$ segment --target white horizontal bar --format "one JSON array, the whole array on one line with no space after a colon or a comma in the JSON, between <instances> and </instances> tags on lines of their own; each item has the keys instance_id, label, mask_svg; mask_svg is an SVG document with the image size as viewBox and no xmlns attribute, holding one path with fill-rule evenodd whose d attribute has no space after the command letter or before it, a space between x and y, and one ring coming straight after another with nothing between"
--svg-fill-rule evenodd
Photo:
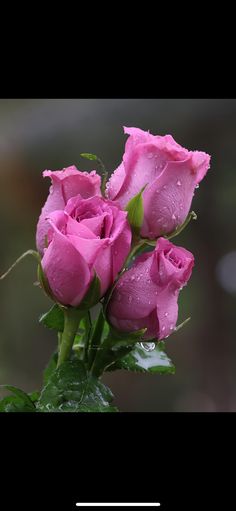
<instances>
[{"instance_id":1,"label":"white horizontal bar","mask_svg":"<svg viewBox=\"0 0 236 511\"><path fill-rule=\"evenodd\" d=\"M130 503L132 502L126 503L116 503L118 502L112 503L98 503L92 502L94 503L76 503L76 506L81 507L127 507L159 507L161 504L159 502L151 503Z\"/></svg>"}]
</instances>

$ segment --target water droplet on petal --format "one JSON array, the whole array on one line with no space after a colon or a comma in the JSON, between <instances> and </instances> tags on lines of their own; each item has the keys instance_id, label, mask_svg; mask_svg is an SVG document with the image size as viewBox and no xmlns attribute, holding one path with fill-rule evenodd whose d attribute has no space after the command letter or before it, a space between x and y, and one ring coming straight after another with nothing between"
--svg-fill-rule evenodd
<instances>
[{"instance_id":1,"label":"water droplet on petal","mask_svg":"<svg viewBox=\"0 0 236 511\"><path fill-rule=\"evenodd\" d=\"M131 281L134 281L135 280L135 276L133 276L135 275L131 276Z\"/></svg>"},{"instance_id":2,"label":"water droplet on petal","mask_svg":"<svg viewBox=\"0 0 236 511\"><path fill-rule=\"evenodd\" d=\"M128 299L129 303L131 303L133 299L131 295L129 295Z\"/></svg>"},{"instance_id":3,"label":"water droplet on petal","mask_svg":"<svg viewBox=\"0 0 236 511\"><path fill-rule=\"evenodd\" d=\"M147 158L149 159L153 158L153 152L152 154L151 152L147 154Z\"/></svg>"},{"instance_id":4,"label":"water droplet on petal","mask_svg":"<svg viewBox=\"0 0 236 511\"><path fill-rule=\"evenodd\" d=\"M169 313L167 312L163 315L166 317L167 317Z\"/></svg>"},{"instance_id":5,"label":"water droplet on petal","mask_svg":"<svg viewBox=\"0 0 236 511\"><path fill-rule=\"evenodd\" d=\"M199 184L198 183L195 187L195 189L198 189L199 188Z\"/></svg>"},{"instance_id":6,"label":"water droplet on petal","mask_svg":"<svg viewBox=\"0 0 236 511\"><path fill-rule=\"evenodd\" d=\"M153 342L141 342L140 345L145 351L149 352L154 350L155 348L155 343Z\"/></svg>"},{"instance_id":7,"label":"water droplet on petal","mask_svg":"<svg viewBox=\"0 0 236 511\"><path fill-rule=\"evenodd\" d=\"M174 213L172 216L173 221L174 220L176 220L176 215Z\"/></svg>"},{"instance_id":8,"label":"water droplet on petal","mask_svg":"<svg viewBox=\"0 0 236 511\"><path fill-rule=\"evenodd\" d=\"M165 326L163 326L162 329L163 332L165 330Z\"/></svg>"},{"instance_id":9,"label":"water droplet on petal","mask_svg":"<svg viewBox=\"0 0 236 511\"><path fill-rule=\"evenodd\" d=\"M181 184L182 184L180 180L178 180L176 184L178 185L176 186L181 186Z\"/></svg>"}]
</instances>

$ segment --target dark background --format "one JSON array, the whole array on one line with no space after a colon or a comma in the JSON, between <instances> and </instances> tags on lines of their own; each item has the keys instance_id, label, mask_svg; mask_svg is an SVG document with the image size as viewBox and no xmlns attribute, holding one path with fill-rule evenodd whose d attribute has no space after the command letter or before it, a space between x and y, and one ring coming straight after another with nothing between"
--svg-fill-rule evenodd
<instances>
[{"instance_id":1,"label":"dark background","mask_svg":"<svg viewBox=\"0 0 236 511\"><path fill-rule=\"evenodd\" d=\"M236 347L234 330L236 297L236 243L235 239L236 217L236 175L235 170L236 100L224 99L38 99L0 100L0 272L4 271L22 252L35 246L35 230L37 219L48 192L49 180L40 178L44 169L56 170L74 164L81 170L93 170L93 163L80 158L80 152L92 152L101 157L111 173L120 164L126 139L121 126L135 126L162 135L170 133L184 147L206 151L212 156L211 169L196 192L192 207L198 215L198 220L190 225L175 241L195 254L195 267L191 280L180 296L179 323L191 315L190 324L166 340L167 352L176 365L176 374L167 376L141 375L117 371L102 377L116 395L115 404L124 411L236 411ZM38 317L50 307L51 303L33 283L36 279L36 263L29 258L23 262L0 285L0 384L10 383L29 391L39 388L42 380L42 371L56 345L56 335L39 325Z\"/></svg>"}]
</instances>

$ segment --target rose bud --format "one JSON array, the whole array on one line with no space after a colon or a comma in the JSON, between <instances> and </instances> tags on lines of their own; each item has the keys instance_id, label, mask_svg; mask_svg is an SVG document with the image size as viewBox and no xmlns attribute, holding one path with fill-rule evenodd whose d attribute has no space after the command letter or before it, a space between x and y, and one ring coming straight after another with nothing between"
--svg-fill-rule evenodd
<instances>
[{"instance_id":1,"label":"rose bud","mask_svg":"<svg viewBox=\"0 0 236 511\"><path fill-rule=\"evenodd\" d=\"M198 184L204 177L210 165L210 156L204 152L194 151L189 151L177 144L171 135L161 136L156 136L137 128L123 128L129 137L126 143L122 162L111 176L106 189L107 197L112 200L118 200L123 209L128 203L146 185L143 194L144 216L141 231L141 236L153 239L173 231L184 222L190 209L194 191Z\"/></svg>"},{"instance_id":2,"label":"rose bud","mask_svg":"<svg viewBox=\"0 0 236 511\"><path fill-rule=\"evenodd\" d=\"M50 225L47 236L48 242L48 247L44 249L44 255L41 262L43 270L55 299L60 303L65 305L78 306L88 290L95 273L100 280L101 290L100 295L103 296L107 289L113 283L129 252L131 244L131 231L127 219L127 213L121 210L119 205L97 196L85 199L78 195L68 200L64 211L53 211L47 218Z\"/></svg>"},{"instance_id":3,"label":"rose bud","mask_svg":"<svg viewBox=\"0 0 236 511\"><path fill-rule=\"evenodd\" d=\"M42 256L45 245L45 239L49 226L48 222L46 219L50 213L56 210L63 210L69 198L73 197L79 194L84 198L88 198L95 195L101 195L100 187L101 183L101 177L94 171L90 172L90 173L78 171L75 166L71 166L59 171L44 170L43 176L51 178L52 183L48 197L42 209L37 226L36 239L36 243L38 251Z\"/></svg>"},{"instance_id":4,"label":"rose bud","mask_svg":"<svg viewBox=\"0 0 236 511\"><path fill-rule=\"evenodd\" d=\"M155 250L150 253L144 254L138 257L131 268L122 275L114 289L111 299L108 305L107 313L109 321L115 328L121 331L128 332L135 331L140 329L147 328L144 338L149 339L155 338L160 340L168 336L174 329L176 324L178 313L178 298L179 292L189 279L191 275L194 262L194 257L190 252L181 247L177 247L167 240L159 237Z\"/></svg>"}]
</instances>

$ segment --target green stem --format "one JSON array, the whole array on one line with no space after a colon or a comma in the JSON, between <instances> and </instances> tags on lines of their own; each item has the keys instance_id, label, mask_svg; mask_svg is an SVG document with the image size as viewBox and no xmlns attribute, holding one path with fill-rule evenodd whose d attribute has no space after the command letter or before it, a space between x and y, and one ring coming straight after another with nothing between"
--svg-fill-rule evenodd
<instances>
[{"instance_id":1,"label":"green stem","mask_svg":"<svg viewBox=\"0 0 236 511\"><path fill-rule=\"evenodd\" d=\"M101 339L103 331L105 320L103 312L103 310L101 307L99 315L96 321L96 323L91 340L91 341L88 360L88 366L89 370L91 368L95 358L96 354L101 342Z\"/></svg>"},{"instance_id":2,"label":"green stem","mask_svg":"<svg viewBox=\"0 0 236 511\"><path fill-rule=\"evenodd\" d=\"M146 241L144 240L142 240L140 241L134 245L124 264L123 269L124 270L128 265L132 259L136 254L140 248L146 244Z\"/></svg>"},{"instance_id":3,"label":"green stem","mask_svg":"<svg viewBox=\"0 0 236 511\"><path fill-rule=\"evenodd\" d=\"M106 184L108 175L108 172L107 172L104 164L101 159L97 157L97 160L101 169L102 173L102 178L101 187L102 195L105 197Z\"/></svg>"},{"instance_id":4,"label":"green stem","mask_svg":"<svg viewBox=\"0 0 236 511\"><path fill-rule=\"evenodd\" d=\"M58 332L58 356L59 354L61 345L62 337L62 332Z\"/></svg>"},{"instance_id":5,"label":"green stem","mask_svg":"<svg viewBox=\"0 0 236 511\"><path fill-rule=\"evenodd\" d=\"M59 353L57 367L58 367L69 358L72 348L75 336L77 332L80 321L84 313L79 312L77 309L71 307L64 310L64 330L61 336L60 351Z\"/></svg>"},{"instance_id":6,"label":"green stem","mask_svg":"<svg viewBox=\"0 0 236 511\"><path fill-rule=\"evenodd\" d=\"M86 364L88 361L88 353L90 337L92 325L91 317L89 309L84 317L85 327L85 333L84 350L83 359Z\"/></svg>"},{"instance_id":7,"label":"green stem","mask_svg":"<svg viewBox=\"0 0 236 511\"><path fill-rule=\"evenodd\" d=\"M173 232L168 235L163 236L168 239L171 239L176 236L180 234L185 228L192 219L195 220L197 219L197 216L195 212L193 211L191 211L188 215L184 222Z\"/></svg>"},{"instance_id":8,"label":"green stem","mask_svg":"<svg viewBox=\"0 0 236 511\"><path fill-rule=\"evenodd\" d=\"M108 337L103 341L102 346L98 352L98 349L95 353L94 359L91 365L91 370L90 368L91 375L97 378L99 378L102 374L106 365L106 363L108 364L110 359L109 355L109 351L112 345L112 342L108 334Z\"/></svg>"}]
</instances>

